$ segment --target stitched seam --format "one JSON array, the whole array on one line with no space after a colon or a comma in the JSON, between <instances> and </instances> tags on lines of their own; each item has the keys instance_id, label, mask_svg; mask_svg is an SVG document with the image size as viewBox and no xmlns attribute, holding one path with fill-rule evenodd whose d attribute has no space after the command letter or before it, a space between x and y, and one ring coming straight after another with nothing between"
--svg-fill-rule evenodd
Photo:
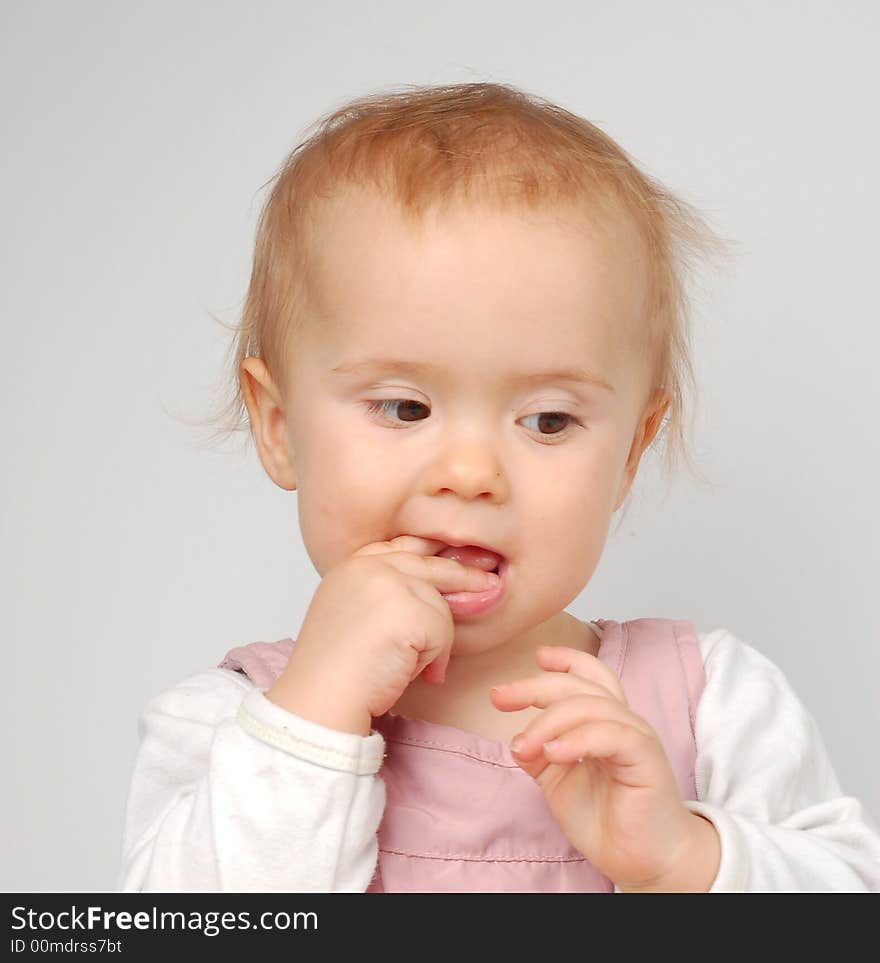
<instances>
[{"instance_id":1,"label":"stitched seam","mask_svg":"<svg viewBox=\"0 0 880 963\"><path fill-rule=\"evenodd\" d=\"M291 752L308 761L331 765L344 771L360 774L371 774L374 770L367 768L361 768L362 760L343 752L322 747L287 732L282 734L258 721L242 704L238 713L238 721L250 733L265 742ZM363 760L365 765L370 760Z\"/></svg>"},{"instance_id":2,"label":"stitched seam","mask_svg":"<svg viewBox=\"0 0 880 963\"><path fill-rule=\"evenodd\" d=\"M412 745L430 749L436 751L443 751L457 754L501 768L510 769L520 769L516 764L512 765L487 759L462 746L451 746L429 740L424 740L413 737L386 737L386 742L391 744Z\"/></svg>"},{"instance_id":3,"label":"stitched seam","mask_svg":"<svg viewBox=\"0 0 880 963\"><path fill-rule=\"evenodd\" d=\"M617 674L622 684L622 678L624 665L629 645L629 639L628 624L625 622L620 625L621 631L621 643L618 663Z\"/></svg>"},{"instance_id":4,"label":"stitched seam","mask_svg":"<svg viewBox=\"0 0 880 963\"><path fill-rule=\"evenodd\" d=\"M539 863L588 863L587 859L583 857L539 857L525 856L489 858L452 854L428 854L380 847L379 852L389 854L426 859L449 860L485 863L512 863L516 862Z\"/></svg>"},{"instance_id":5,"label":"stitched seam","mask_svg":"<svg viewBox=\"0 0 880 963\"><path fill-rule=\"evenodd\" d=\"M693 739L695 739L695 708L692 699L692 694L689 682L689 678L685 668L682 650L682 643L679 637L678 632L677 622L673 621L672 625L673 639L676 653L688 703L688 714L690 727Z\"/></svg>"}]
</instances>

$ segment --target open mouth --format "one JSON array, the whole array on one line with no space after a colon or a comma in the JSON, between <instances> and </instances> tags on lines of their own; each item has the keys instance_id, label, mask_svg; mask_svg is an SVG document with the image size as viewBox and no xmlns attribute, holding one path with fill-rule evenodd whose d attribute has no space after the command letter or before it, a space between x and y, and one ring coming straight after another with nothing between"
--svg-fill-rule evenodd
<instances>
[{"instance_id":1,"label":"open mouth","mask_svg":"<svg viewBox=\"0 0 880 963\"><path fill-rule=\"evenodd\" d=\"M479 566L485 571L494 571L500 580L497 584L471 591L466 590L452 593L441 593L446 601L454 618L459 621L481 617L500 606L508 593L508 573L509 563L503 556L499 563L497 553L493 553L493 557L489 558L484 555L485 565ZM495 561L494 569L490 569L488 565Z\"/></svg>"}]
</instances>

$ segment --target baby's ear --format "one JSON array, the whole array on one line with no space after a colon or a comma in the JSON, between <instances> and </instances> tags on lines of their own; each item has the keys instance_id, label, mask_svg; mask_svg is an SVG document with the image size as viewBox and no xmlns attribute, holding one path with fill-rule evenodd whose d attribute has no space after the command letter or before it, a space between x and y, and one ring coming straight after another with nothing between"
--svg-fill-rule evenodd
<instances>
[{"instance_id":1,"label":"baby's ear","mask_svg":"<svg viewBox=\"0 0 880 963\"><path fill-rule=\"evenodd\" d=\"M670 404L670 398L667 391L661 387L655 391L646 411L645 420L645 437L643 443L643 451L651 444L660 428Z\"/></svg>"},{"instance_id":2,"label":"baby's ear","mask_svg":"<svg viewBox=\"0 0 880 963\"><path fill-rule=\"evenodd\" d=\"M634 433L632 444L627 461L620 492L614 509L615 513L624 502L636 475L641 458L657 434L670 403L667 392L662 388L658 388L650 397Z\"/></svg>"},{"instance_id":3,"label":"baby's ear","mask_svg":"<svg viewBox=\"0 0 880 963\"><path fill-rule=\"evenodd\" d=\"M239 380L242 396L248 411L251 431L262 465L272 481L281 488L290 491L296 490L296 477L287 434L286 420L281 397L263 360L257 357L247 357L242 363L239 370Z\"/></svg>"}]
</instances>

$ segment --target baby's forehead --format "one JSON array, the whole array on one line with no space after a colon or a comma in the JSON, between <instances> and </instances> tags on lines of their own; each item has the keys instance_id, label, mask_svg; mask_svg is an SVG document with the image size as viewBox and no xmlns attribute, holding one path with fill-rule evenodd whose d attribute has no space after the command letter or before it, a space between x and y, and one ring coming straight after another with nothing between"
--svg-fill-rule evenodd
<instances>
[{"instance_id":1,"label":"baby's forehead","mask_svg":"<svg viewBox=\"0 0 880 963\"><path fill-rule=\"evenodd\" d=\"M542 314L539 299L516 311L506 311L494 292L497 288L480 299L454 298L442 303L433 303L411 292L397 303L366 292L362 300L340 297L330 300L330 311L308 326L306 350L298 351L299 363L339 386L372 383L395 384L396 379L415 380L428 387L457 386L469 393L503 388L518 391L541 387L542 382L579 381L619 385L621 370L630 367L635 352L623 325L611 323L603 305Z\"/></svg>"},{"instance_id":2,"label":"baby's forehead","mask_svg":"<svg viewBox=\"0 0 880 963\"><path fill-rule=\"evenodd\" d=\"M348 189L321 200L316 210L307 252L313 280L337 291L342 281L359 280L379 282L392 278L401 285L429 270L444 275L449 282L467 280L465 274L507 262L523 284L545 282L555 289L585 273L626 276L626 284L631 287L647 266L647 248L638 226L619 207L608 210L592 205L498 206L460 202L442 207L436 206L419 213L407 212L400 202L377 191ZM516 275L508 283L515 285Z\"/></svg>"},{"instance_id":3,"label":"baby's forehead","mask_svg":"<svg viewBox=\"0 0 880 963\"><path fill-rule=\"evenodd\" d=\"M645 259L640 244L622 219L596 221L590 214L565 208L498 210L461 204L449 209L429 211L418 220L406 217L395 202L373 192L350 192L330 198L310 256L309 288L316 314L329 323L343 323L351 334L355 326L408 329L411 337L425 325L440 326L460 337L468 337L467 326L501 322L499 336L570 340L570 326L581 317L595 327L613 323L620 328L644 306Z\"/></svg>"}]
</instances>

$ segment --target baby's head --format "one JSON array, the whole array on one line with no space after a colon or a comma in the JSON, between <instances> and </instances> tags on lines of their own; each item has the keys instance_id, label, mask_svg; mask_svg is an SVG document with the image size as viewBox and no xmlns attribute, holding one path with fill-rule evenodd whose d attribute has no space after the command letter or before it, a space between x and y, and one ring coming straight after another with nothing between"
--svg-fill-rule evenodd
<instances>
[{"instance_id":1,"label":"baby's head","mask_svg":"<svg viewBox=\"0 0 880 963\"><path fill-rule=\"evenodd\" d=\"M641 458L665 421L667 465L687 455L682 428L685 386L694 388L683 270L693 256L718 252L724 246L691 207L641 172L612 140L587 121L507 86L473 84L362 98L325 118L316 133L292 153L278 175L260 218L251 282L234 350L232 396L224 417L228 428L242 427L245 407L261 461L276 485L296 491L304 543L320 573L364 545L404 534L445 534L465 544L490 545L506 556L521 583L519 623L557 612L579 594L599 560L611 518L627 499ZM505 610L517 621L516 602Z\"/></svg>"}]
</instances>

